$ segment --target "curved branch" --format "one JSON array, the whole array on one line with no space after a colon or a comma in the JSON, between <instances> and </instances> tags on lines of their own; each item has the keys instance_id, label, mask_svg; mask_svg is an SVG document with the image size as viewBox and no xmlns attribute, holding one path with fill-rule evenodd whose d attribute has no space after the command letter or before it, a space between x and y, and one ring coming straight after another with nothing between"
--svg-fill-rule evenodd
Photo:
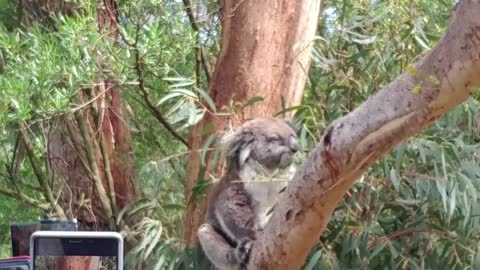
<instances>
[{"instance_id":1,"label":"curved branch","mask_svg":"<svg viewBox=\"0 0 480 270\"><path fill-rule=\"evenodd\" d=\"M350 186L377 160L399 143L422 130L441 116L468 98L473 90L480 85L480 12L480 0L462 0L452 14L447 32L435 48L413 67L417 72L404 73L354 111L330 125L320 143L310 154L307 160L289 185L287 191L280 197L278 206L266 228L257 235L248 269L300 269L309 251L319 238L336 206ZM421 88L418 94L411 90Z\"/></svg>"}]
</instances>

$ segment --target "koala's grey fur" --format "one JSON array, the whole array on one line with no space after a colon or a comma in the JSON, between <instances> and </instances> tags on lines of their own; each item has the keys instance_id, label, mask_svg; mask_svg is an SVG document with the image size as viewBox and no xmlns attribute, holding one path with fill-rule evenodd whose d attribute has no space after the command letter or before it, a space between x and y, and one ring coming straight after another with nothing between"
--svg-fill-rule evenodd
<instances>
[{"instance_id":1,"label":"koala's grey fur","mask_svg":"<svg viewBox=\"0 0 480 270\"><path fill-rule=\"evenodd\" d=\"M270 217L272 210L275 205L279 192L283 191L287 184L287 181L274 181L277 179L268 179L275 171L287 169L292 163L293 156L297 150L295 130L284 120L276 118L258 118L242 124L233 134L226 135L221 141L227 148L227 154L229 161L227 173L213 188L207 212L207 221L199 229L198 234L200 242L207 256L214 265L221 269L241 269L248 263L252 242L256 236L256 231L262 230Z\"/></svg>"}]
</instances>

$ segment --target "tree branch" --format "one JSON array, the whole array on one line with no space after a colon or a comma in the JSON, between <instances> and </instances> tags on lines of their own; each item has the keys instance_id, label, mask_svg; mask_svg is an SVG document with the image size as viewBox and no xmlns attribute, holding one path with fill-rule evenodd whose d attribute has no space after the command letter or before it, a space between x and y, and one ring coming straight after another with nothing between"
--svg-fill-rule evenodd
<instances>
[{"instance_id":1,"label":"tree branch","mask_svg":"<svg viewBox=\"0 0 480 270\"><path fill-rule=\"evenodd\" d=\"M408 228L396 231L385 236L381 237L369 242L367 247L369 251L370 250L380 244L382 244L404 236L410 235L414 233L424 232L429 233L433 231L432 229L426 228L416 228L412 227L414 228Z\"/></svg>"},{"instance_id":2,"label":"tree branch","mask_svg":"<svg viewBox=\"0 0 480 270\"><path fill-rule=\"evenodd\" d=\"M104 101L102 101L100 107L97 103L92 103L91 109L93 117L97 123L95 127L99 133L99 145L103 163L104 166L103 169L107 182L108 192L109 198L113 213L112 213L115 220L118 218L118 209L115 190L114 185L114 180L112 175L112 171L110 161L110 156L107 150L105 142L105 135L102 129L102 127L105 115ZM87 95L91 95L93 91L88 92L87 90ZM102 89L102 86L99 88Z\"/></svg>"},{"instance_id":3,"label":"tree branch","mask_svg":"<svg viewBox=\"0 0 480 270\"><path fill-rule=\"evenodd\" d=\"M140 96L141 96L144 101L147 108L160 123L169 133L184 144L188 149L188 142L174 130L168 122L163 116L161 112L153 105L149 98L147 88L145 84L145 80L144 75L140 53L138 47L138 41L139 35L140 25L137 25L136 38L134 42L129 41L122 31L118 31L123 40L128 46L133 48L135 52L135 64L134 68L137 74L139 82L138 86L141 92Z\"/></svg>"},{"instance_id":4,"label":"tree branch","mask_svg":"<svg viewBox=\"0 0 480 270\"><path fill-rule=\"evenodd\" d=\"M135 68L139 81L139 88L141 92L141 95L147 107L151 112L156 119L166 128L168 132L181 142L188 148L189 147L188 142L173 129L168 122L163 116L159 110L150 101L148 92L146 88L144 75L139 51L137 45L137 39L135 42L135 62L136 60Z\"/></svg>"},{"instance_id":5,"label":"tree branch","mask_svg":"<svg viewBox=\"0 0 480 270\"><path fill-rule=\"evenodd\" d=\"M422 130L441 116L468 98L473 90L480 85L480 13L480 2L475 0L464 0L459 3L450 20L448 30L437 46L415 65L415 72L401 74L398 78L345 117L337 120L328 127L320 143L310 154L307 160L291 181L286 192L280 197L278 206L266 228L258 233L247 269L300 269L310 249L319 238L336 206L350 186L377 160L399 143ZM421 92L411 91L417 87L421 87Z\"/></svg>"},{"instance_id":6,"label":"tree branch","mask_svg":"<svg viewBox=\"0 0 480 270\"><path fill-rule=\"evenodd\" d=\"M130 227L121 218L117 223L118 213L118 208L116 200L116 195L114 187L114 180L111 171L111 167L109 155L108 155L104 139L104 135L102 131L100 131L100 149L104 166L104 171L107 179L108 191L108 196L104 188L100 177L100 183L101 187L97 187L97 180L94 180L97 191L103 189L104 197L108 197L112 211L112 215L108 217L111 223L111 228L118 227L128 233L125 237L128 244L132 247L138 245L138 240L134 234L131 231ZM97 171L99 172L95 157L90 156L88 152L88 148L93 155L93 145L91 141L89 143L85 142L85 151L88 159L89 167L87 167L80 154L78 155L82 161L85 169L93 174L93 172L88 168L92 166L91 159L92 157ZM92 104L92 112L98 123L102 121L98 121L100 116L95 104ZM75 116L79 124L79 128L82 134L82 138L85 138L79 123L82 122L84 128L87 128L82 114L80 120L76 114ZM74 140L73 131L73 127L69 121L67 126L71 139ZM80 153L77 145L73 142L75 150ZM105 209L104 203L106 203L105 199L101 205ZM98 129L102 128L99 123ZM82 112L76 111L79 115ZM107 210L106 212L108 216Z\"/></svg>"},{"instance_id":7,"label":"tree branch","mask_svg":"<svg viewBox=\"0 0 480 270\"><path fill-rule=\"evenodd\" d=\"M33 198L30 197L21 192L16 191L6 188L0 187L0 193L4 195L8 196L21 201L30 205L38 208L44 211L49 211L52 209L51 208L48 203L42 202Z\"/></svg>"},{"instance_id":8,"label":"tree branch","mask_svg":"<svg viewBox=\"0 0 480 270\"><path fill-rule=\"evenodd\" d=\"M70 137L70 141L67 141L71 147L76 153L81 165L84 170L88 172L89 168L87 162L83 157L84 150L83 150L81 146L82 144L78 139L78 130L75 128L73 120L70 116L64 121L67 131L65 135L66 136Z\"/></svg>"},{"instance_id":9,"label":"tree branch","mask_svg":"<svg viewBox=\"0 0 480 270\"><path fill-rule=\"evenodd\" d=\"M18 184L19 184L30 189L34 191L42 192L43 190L41 186L36 185L25 182L20 179L18 175L14 173L9 169L7 165L6 166L6 170L8 174L8 175L1 173L0 174L3 178L10 180L16 187L17 191L19 188L18 189Z\"/></svg>"},{"instance_id":10,"label":"tree branch","mask_svg":"<svg viewBox=\"0 0 480 270\"><path fill-rule=\"evenodd\" d=\"M192 5L190 0L183 0L184 5L186 9L187 14L193 30L196 32L197 36L198 47L196 51L195 49L195 54L197 54L196 58L200 57L200 61L206 76L207 82L208 83L209 83L212 76L210 70L211 70L208 63L204 48L201 44L200 33L200 28L196 20L192 10ZM198 78L200 75L198 72L197 74Z\"/></svg>"},{"instance_id":11,"label":"tree branch","mask_svg":"<svg viewBox=\"0 0 480 270\"><path fill-rule=\"evenodd\" d=\"M41 169L41 167L36 158L34 151L34 147L32 142L27 132L27 126L23 123L19 123L19 129L21 137L25 145L25 149L31 165L39 183L43 190L43 194L44 194L51 207L55 211L59 218L63 219L67 219L67 218L63 210L58 204L48 183L48 178Z\"/></svg>"},{"instance_id":12,"label":"tree branch","mask_svg":"<svg viewBox=\"0 0 480 270\"><path fill-rule=\"evenodd\" d=\"M115 220L118 216L118 208L116 200L116 195L114 185L114 181L111 170L110 162L110 158L107 152L107 151L105 143L105 136L103 132L101 132L100 137L100 149L104 166L105 176L106 174L107 183L109 194L109 198L111 203L113 214L115 218Z\"/></svg>"},{"instance_id":13,"label":"tree branch","mask_svg":"<svg viewBox=\"0 0 480 270\"><path fill-rule=\"evenodd\" d=\"M17 135L16 140L15 147L13 152L12 161L10 166L6 166L8 171L12 174L17 175L21 164L24 158L24 154L25 150L24 144L19 135Z\"/></svg>"},{"instance_id":14,"label":"tree branch","mask_svg":"<svg viewBox=\"0 0 480 270\"><path fill-rule=\"evenodd\" d=\"M87 126L87 124L81 111L76 111L74 114L76 120L81 134L84 141L86 155L89 166L89 170L91 174L94 183L95 189L99 197L102 206L109 220L111 228L115 228L115 219L112 212L112 207L104 187L98 166L96 162L93 143L91 139L91 136Z\"/></svg>"}]
</instances>

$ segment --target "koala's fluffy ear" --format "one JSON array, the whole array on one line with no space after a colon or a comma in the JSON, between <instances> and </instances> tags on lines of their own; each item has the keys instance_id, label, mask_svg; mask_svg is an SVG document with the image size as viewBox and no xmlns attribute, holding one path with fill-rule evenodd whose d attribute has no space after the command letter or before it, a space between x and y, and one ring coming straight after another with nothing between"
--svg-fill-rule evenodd
<instances>
[{"instance_id":1,"label":"koala's fluffy ear","mask_svg":"<svg viewBox=\"0 0 480 270\"><path fill-rule=\"evenodd\" d=\"M237 140L238 140L237 132L232 132L226 134L221 138L220 143L221 146L226 149L231 149L231 146L235 145Z\"/></svg>"},{"instance_id":2,"label":"koala's fluffy ear","mask_svg":"<svg viewBox=\"0 0 480 270\"><path fill-rule=\"evenodd\" d=\"M220 141L221 145L227 150L227 155L231 158L238 160L239 165L243 165L249 157L252 149L251 144L252 139L253 141L252 133L242 129L240 129L225 135Z\"/></svg>"},{"instance_id":3,"label":"koala's fluffy ear","mask_svg":"<svg viewBox=\"0 0 480 270\"><path fill-rule=\"evenodd\" d=\"M250 156L251 150L252 152L252 147L250 143L247 144L247 145L242 148L241 147L239 158L239 165L242 166L247 160Z\"/></svg>"}]
</instances>

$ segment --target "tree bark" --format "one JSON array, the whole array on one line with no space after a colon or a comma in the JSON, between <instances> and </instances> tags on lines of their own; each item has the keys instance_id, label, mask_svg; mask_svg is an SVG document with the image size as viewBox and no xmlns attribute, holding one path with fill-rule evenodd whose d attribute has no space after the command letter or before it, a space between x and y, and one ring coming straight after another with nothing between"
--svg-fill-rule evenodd
<instances>
[{"instance_id":1,"label":"tree bark","mask_svg":"<svg viewBox=\"0 0 480 270\"><path fill-rule=\"evenodd\" d=\"M20 23L24 26L31 26L35 23L40 23L46 26L51 26L53 19L52 15L56 15L60 14L68 16L72 15L77 7L76 1L60 0L18 0L19 8L21 11L21 18Z\"/></svg>"},{"instance_id":2,"label":"tree bark","mask_svg":"<svg viewBox=\"0 0 480 270\"><path fill-rule=\"evenodd\" d=\"M54 267L51 267L55 270L91 270L102 269L102 264L99 256L59 256L54 259Z\"/></svg>"},{"instance_id":3,"label":"tree bark","mask_svg":"<svg viewBox=\"0 0 480 270\"><path fill-rule=\"evenodd\" d=\"M228 117L221 117L209 114L190 130L189 141L190 151L186 184L187 190L187 206L184 218L184 240L195 246L197 242L196 232L199 225L204 222L206 200L195 200L192 191L199 179L203 178L200 162L202 145L207 137L214 132L222 132L230 121L235 125L245 120L261 116L272 116L286 108L300 104L310 62L310 58L320 7L320 0L301 0L295 1L283 0L243 1L223 0L222 5L222 45L213 76L209 86L209 93L218 109L229 107L232 114ZM257 96L263 97L263 101L244 108L240 105ZM207 162L206 169L210 171L210 166ZM203 132L211 128L210 132Z\"/></svg>"},{"instance_id":4,"label":"tree bark","mask_svg":"<svg viewBox=\"0 0 480 270\"><path fill-rule=\"evenodd\" d=\"M300 269L303 264L310 249L318 240L337 204L354 181L359 177L377 160L399 143L422 130L441 116L468 98L473 90L480 85L480 0L463 0L456 7L452 15L446 33L437 46L415 65L415 71L402 74L395 80L350 114L337 120L328 127L320 143L310 154L308 159L289 184L287 191L279 200L279 204L266 228L257 235L248 269ZM420 93L416 93L415 89L421 89Z\"/></svg>"},{"instance_id":5,"label":"tree bark","mask_svg":"<svg viewBox=\"0 0 480 270\"><path fill-rule=\"evenodd\" d=\"M104 130L106 147L106 153L111 161L111 172L114 183L114 191L118 210L121 209L137 198L137 187L135 183L135 170L132 152L132 142L125 103L121 93L114 86L108 79L104 83L104 89L109 89L105 95L109 102L105 114ZM102 0L104 8L98 9L97 13L99 28L110 33L113 38L117 41L119 37L118 31L117 6L115 0Z\"/></svg>"}]
</instances>

